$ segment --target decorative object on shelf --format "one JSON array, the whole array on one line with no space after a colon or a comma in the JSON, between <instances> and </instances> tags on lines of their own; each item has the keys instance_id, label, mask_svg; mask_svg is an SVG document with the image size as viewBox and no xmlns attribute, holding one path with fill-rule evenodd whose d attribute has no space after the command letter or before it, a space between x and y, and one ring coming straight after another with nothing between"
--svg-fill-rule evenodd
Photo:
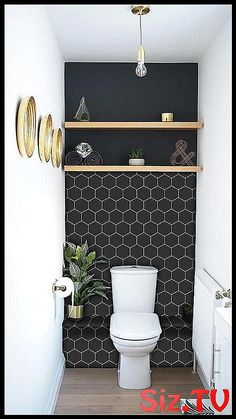
<instances>
[{"instance_id":1,"label":"decorative object on shelf","mask_svg":"<svg viewBox=\"0 0 236 419\"><path fill-rule=\"evenodd\" d=\"M144 154L142 149L132 149L129 155L130 159L129 160L129 165L136 166L134 165L140 166L141 164L141 166L145 164L145 160L143 158L143 154Z\"/></svg>"},{"instance_id":2,"label":"decorative object on shelf","mask_svg":"<svg viewBox=\"0 0 236 419\"><path fill-rule=\"evenodd\" d=\"M79 144L75 147L76 152L81 155L82 158L84 158L88 156L93 150L91 146L90 145L90 144L83 142Z\"/></svg>"},{"instance_id":3,"label":"decorative object on shelf","mask_svg":"<svg viewBox=\"0 0 236 419\"><path fill-rule=\"evenodd\" d=\"M39 134L39 156L41 161L45 161L48 162L50 158L51 154L52 140L52 119L51 114L47 114L46 116L42 118L40 125Z\"/></svg>"},{"instance_id":4,"label":"decorative object on shelf","mask_svg":"<svg viewBox=\"0 0 236 419\"><path fill-rule=\"evenodd\" d=\"M53 130L52 146L51 157L52 163L54 167L59 167L61 163L62 157L62 132L60 128Z\"/></svg>"},{"instance_id":5,"label":"decorative object on shelf","mask_svg":"<svg viewBox=\"0 0 236 419\"><path fill-rule=\"evenodd\" d=\"M80 165L82 163L83 159L81 155L76 151L72 151L68 152L65 158L65 164L70 165Z\"/></svg>"},{"instance_id":6,"label":"decorative object on shelf","mask_svg":"<svg viewBox=\"0 0 236 419\"><path fill-rule=\"evenodd\" d=\"M75 319L82 319L84 312L83 307L85 302L93 295L97 295L108 299L105 293L106 289L111 288L104 285L102 281L93 278L94 275L88 272L95 263L96 255L95 251L88 253L88 245L87 241L80 246L77 246L73 243L67 241L64 251L64 262L63 275L71 278L74 284L74 306L68 305L68 317Z\"/></svg>"},{"instance_id":7,"label":"decorative object on shelf","mask_svg":"<svg viewBox=\"0 0 236 419\"><path fill-rule=\"evenodd\" d=\"M35 148L36 134L36 105L35 100L33 96L29 96L21 100L18 111L17 118L17 142L19 151L22 156L26 155L30 158L32 156Z\"/></svg>"},{"instance_id":8,"label":"decorative object on shelf","mask_svg":"<svg viewBox=\"0 0 236 419\"><path fill-rule=\"evenodd\" d=\"M137 76L139 77L143 77L147 74L147 70L144 63L145 59L145 53L143 45L142 34L142 24L141 20L142 16L150 12L150 7L146 5L136 5L131 8L132 13L136 15L139 15L139 22L140 42L140 47L139 45L137 60L138 64L135 71Z\"/></svg>"},{"instance_id":9,"label":"decorative object on shelf","mask_svg":"<svg viewBox=\"0 0 236 419\"><path fill-rule=\"evenodd\" d=\"M194 165L194 164L191 159L195 156L195 153L193 152L188 153L188 154L185 152L187 148L187 142L183 140L178 140L175 145L176 151L171 155L170 160L171 164L174 165L187 165L189 166ZM180 161L179 159L180 157Z\"/></svg>"},{"instance_id":10,"label":"decorative object on shelf","mask_svg":"<svg viewBox=\"0 0 236 419\"><path fill-rule=\"evenodd\" d=\"M161 121L164 122L173 122L173 113L162 113L161 116Z\"/></svg>"},{"instance_id":11,"label":"decorative object on shelf","mask_svg":"<svg viewBox=\"0 0 236 419\"><path fill-rule=\"evenodd\" d=\"M74 117L74 119L76 119L81 122L86 122L90 121L90 114L86 105L85 101L85 97L82 97L80 101L80 104L78 109Z\"/></svg>"},{"instance_id":12,"label":"decorative object on shelf","mask_svg":"<svg viewBox=\"0 0 236 419\"><path fill-rule=\"evenodd\" d=\"M98 152L94 151L92 151L86 158L85 156L84 163L86 165L101 165L103 164L103 160L101 156Z\"/></svg>"}]
</instances>

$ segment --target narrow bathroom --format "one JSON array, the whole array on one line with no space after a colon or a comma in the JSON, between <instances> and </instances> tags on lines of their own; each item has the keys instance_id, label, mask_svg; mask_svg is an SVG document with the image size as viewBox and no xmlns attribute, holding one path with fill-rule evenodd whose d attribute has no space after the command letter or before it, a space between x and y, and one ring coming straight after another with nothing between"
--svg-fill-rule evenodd
<instances>
[{"instance_id":1,"label":"narrow bathroom","mask_svg":"<svg viewBox=\"0 0 236 419\"><path fill-rule=\"evenodd\" d=\"M5 414L100 415L172 414L232 415L232 364L232 291L231 194L232 124L232 4L180 5L20 5L5 4L5 11L5 315Z\"/></svg>"}]
</instances>

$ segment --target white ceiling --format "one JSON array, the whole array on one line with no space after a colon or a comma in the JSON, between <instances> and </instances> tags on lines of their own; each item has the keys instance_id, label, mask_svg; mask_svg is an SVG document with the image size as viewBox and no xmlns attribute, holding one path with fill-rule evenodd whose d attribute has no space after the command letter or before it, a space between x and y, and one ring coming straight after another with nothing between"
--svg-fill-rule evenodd
<instances>
[{"instance_id":1,"label":"white ceiling","mask_svg":"<svg viewBox=\"0 0 236 419\"><path fill-rule=\"evenodd\" d=\"M139 43L139 17L131 13L131 5L45 5L46 9L65 61L83 61L132 62L136 61L137 50ZM150 5L151 9L150 13L142 17L143 40L146 55L145 62L197 62L213 38L230 17L232 12L232 5Z\"/></svg>"}]
</instances>

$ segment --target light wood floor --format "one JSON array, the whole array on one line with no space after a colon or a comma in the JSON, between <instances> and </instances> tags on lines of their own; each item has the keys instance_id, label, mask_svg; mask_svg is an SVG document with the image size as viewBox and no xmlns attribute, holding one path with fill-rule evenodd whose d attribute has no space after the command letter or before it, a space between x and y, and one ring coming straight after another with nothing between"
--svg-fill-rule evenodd
<instances>
[{"instance_id":1,"label":"light wood floor","mask_svg":"<svg viewBox=\"0 0 236 419\"><path fill-rule=\"evenodd\" d=\"M117 383L117 370L112 368L90 368L77 368L75 369L66 369L54 414L59 415L73 414L78 415L125 415L150 414L150 412L143 412L140 408L140 403L143 401L145 405L150 407L150 403L144 401L140 398L140 390L126 390L119 387ZM160 388L165 389L165 398L167 406L168 404L168 394L180 394L184 398L195 398L189 395L192 389L204 388L197 374L193 374L191 368L166 368L156 368L152 369L152 388L159 393ZM152 414L168 414L168 412L160 413L159 406ZM151 394L149 397L154 398ZM156 400L159 399L157 394Z\"/></svg>"}]
</instances>

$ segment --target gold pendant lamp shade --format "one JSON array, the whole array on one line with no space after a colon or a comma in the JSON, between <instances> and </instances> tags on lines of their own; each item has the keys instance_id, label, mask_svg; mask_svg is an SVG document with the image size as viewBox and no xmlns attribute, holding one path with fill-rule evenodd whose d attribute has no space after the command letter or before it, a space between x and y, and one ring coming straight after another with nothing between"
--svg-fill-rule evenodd
<instances>
[{"instance_id":1,"label":"gold pendant lamp shade","mask_svg":"<svg viewBox=\"0 0 236 419\"><path fill-rule=\"evenodd\" d=\"M131 9L132 13L139 16L139 21L140 41L140 45L138 50L137 61L137 66L135 70L136 75L139 77L144 77L147 73L147 69L144 63L145 59L145 53L143 45L142 26L142 22L141 20L142 16L150 12L150 7L147 5L133 5Z\"/></svg>"}]
</instances>

